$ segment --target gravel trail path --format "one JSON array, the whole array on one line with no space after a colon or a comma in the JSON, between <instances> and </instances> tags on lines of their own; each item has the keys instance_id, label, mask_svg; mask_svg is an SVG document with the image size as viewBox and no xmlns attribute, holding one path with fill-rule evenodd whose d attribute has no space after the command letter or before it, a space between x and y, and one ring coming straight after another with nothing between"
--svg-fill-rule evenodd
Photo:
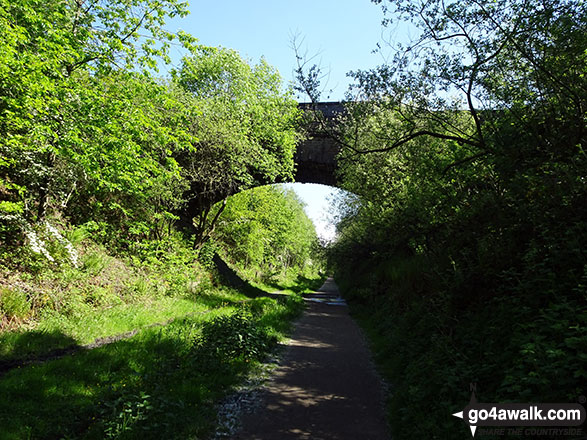
<instances>
[{"instance_id":1,"label":"gravel trail path","mask_svg":"<svg viewBox=\"0 0 587 440\"><path fill-rule=\"evenodd\" d=\"M327 440L381 440L390 439L384 418L382 384L374 369L366 343L360 330L352 319L333 279L329 278L319 291L306 297L308 306L302 318L298 320L286 353L262 395L262 402L254 412L243 416L242 429L235 438L241 440L286 440L290 439Z\"/></svg>"}]
</instances>

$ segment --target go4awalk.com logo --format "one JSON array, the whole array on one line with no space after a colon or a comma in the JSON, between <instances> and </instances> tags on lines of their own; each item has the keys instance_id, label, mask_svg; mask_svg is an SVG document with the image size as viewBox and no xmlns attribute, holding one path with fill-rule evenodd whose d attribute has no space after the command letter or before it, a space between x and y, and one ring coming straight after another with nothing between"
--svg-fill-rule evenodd
<instances>
[{"instance_id":1,"label":"go4awalk.com logo","mask_svg":"<svg viewBox=\"0 0 587 440\"><path fill-rule=\"evenodd\" d=\"M553 434L553 429L540 430L527 428L529 427L577 427L583 424L586 418L586 411L581 404L562 403L558 404L492 403L478 403L473 390L469 404L461 411L453 414L453 416L463 419L470 429L474 437L478 427L498 427L502 428L525 427L525 429L510 430L500 429L493 429L491 434L496 435L515 434L522 435L527 434L538 435L542 433L546 435ZM569 434L568 430L559 430L561 434ZM575 431L573 434L581 433Z\"/></svg>"}]
</instances>

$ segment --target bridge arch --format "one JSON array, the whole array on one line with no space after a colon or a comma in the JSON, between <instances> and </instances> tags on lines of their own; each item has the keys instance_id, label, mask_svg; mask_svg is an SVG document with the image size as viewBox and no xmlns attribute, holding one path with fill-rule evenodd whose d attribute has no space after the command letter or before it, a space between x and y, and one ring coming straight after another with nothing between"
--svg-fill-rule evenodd
<instances>
[{"instance_id":1,"label":"bridge arch","mask_svg":"<svg viewBox=\"0 0 587 440\"><path fill-rule=\"evenodd\" d=\"M336 176L337 164L336 160L340 147L330 134L329 130L334 129L338 117L344 113L344 105L340 102L321 102L319 103L300 103L299 108L308 113L307 120L311 122L314 118L309 113L319 111L325 123L309 122L307 129L308 137L298 145L294 154L295 169L294 182L289 183L298 183L319 184L339 188L340 186ZM228 193L218 192L210 192L204 197L198 188L192 190L194 197L190 198L186 209L180 212L180 223L190 229L195 218L199 216L201 225L195 228L199 231L195 235L202 235L207 216L212 206L241 191L236 189ZM267 182L260 181L251 187L257 187L271 184L288 183L287 181Z\"/></svg>"}]
</instances>

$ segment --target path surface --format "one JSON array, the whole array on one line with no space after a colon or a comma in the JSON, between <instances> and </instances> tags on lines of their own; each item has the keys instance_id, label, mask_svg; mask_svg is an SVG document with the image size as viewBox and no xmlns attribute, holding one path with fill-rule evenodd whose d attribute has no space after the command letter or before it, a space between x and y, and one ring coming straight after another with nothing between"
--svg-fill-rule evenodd
<instances>
[{"instance_id":1,"label":"path surface","mask_svg":"<svg viewBox=\"0 0 587 440\"><path fill-rule=\"evenodd\" d=\"M254 413L243 416L243 430L234 438L242 440L286 440L290 439L327 440L378 440L389 439L383 412L383 400L381 383L370 360L370 354L358 326L352 320L333 280L329 278L318 292L307 297L308 306L302 318L298 321L287 351L263 395L263 402Z\"/></svg>"}]
</instances>

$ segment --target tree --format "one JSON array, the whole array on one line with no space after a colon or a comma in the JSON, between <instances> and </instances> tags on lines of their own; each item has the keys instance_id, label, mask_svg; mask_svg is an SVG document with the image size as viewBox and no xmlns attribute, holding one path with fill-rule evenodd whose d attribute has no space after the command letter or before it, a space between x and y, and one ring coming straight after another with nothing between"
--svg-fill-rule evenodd
<instances>
[{"instance_id":1,"label":"tree","mask_svg":"<svg viewBox=\"0 0 587 440\"><path fill-rule=\"evenodd\" d=\"M59 159L60 173L54 184L54 189L71 195L69 203L63 203L61 208L75 224L90 221L107 223L113 238L124 239L134 237L134 239L160 238L184 203L183 194L187 187L181 175L181 169L175 158L182 152L192 148L192 136L183 129L186 115L194 111L183 105L177 90L172 90L167 85L144 75L125 72L114 72L104 76L79 75L62 107L66 120L76 120L62 133Z\"/></svg>"},{"instance_id":2,"label":"tree","mask_svg":"<svg viewBox=\"0 0 587 440\"><path fill-rule=\"evenodd\" d=\"M169 43L175 36L162 28L165 18L186 14L187 4L174 0L157 1L151 0L127 1L123 0L42 2L35 0L20 0L15 2L0 1L1 54L0 59L0 191L4 199L0 205L3 231L13 232L26 223L43 220L49 208L65 207L71 198L74 174L87 171L70 160L85 148L79 143L82 139L72 140L73 133L90 129L77 125L77 116L69 111L81 100L86 99L92 94L80 90L81 85L101 87L100 77L108 84L108 75L138 67L147 70L156 67L156 57L166 59ZM90 163L86 160L83 164L95 170L101 166L101 161ZM179 35L187 44L191 39L188 35ZM14 233L3 238L15 237Z\"/></svg>"},{"instance_id":3,"label":"tree","mask_svg":"<svg viewBox=\"0 0 587 440\"><path fill-rule=\"evenodd\" d=\"M262 186L229 197L223 212L218 205L213 210L221 213L213 236L221 245L225 254L242 269L258 278L278 278L294 272L298 274L303 271L313 258L316 261L313 251L318 239L313 224L304 211L302 202L294 191L277 186Z\"/></svg>"},{"instance_id":4,"label":"tree","mask_svg":"<svg viewBox=\"0 0 587 440\"><path fill-rule=\"evenodd\" d=\"M382 6L385 16L383 24L407 23L415 37L407 46L394 41L392 47L397 48L390 62L371 70L350 73L356 82L348 97L357 96L363 103L374 102L398 112L398 122L376 146L355 153L390 150L420 137L432 137L459 142L470 149L469 162L495 153L495 141L507 143L507 139L495 138L503 120L514 124L528 122L527 111L533 108L532 121L534 125L542 124L552 132L537 135L535 139L544 148L553 148L543 144L545 137L564 139L564 154L585 142L583 115L585 111L585 37L586 15L583 2L575 0L501 0L495 1L477 0L428 2L372 0ZM308 61L302 59L296 48L298 89L308 95L313 102L319 99L320 73L318 66L308 67ZM469 118L470 124L453 126L450 119L445 117L446 111L461 112ZM347 149L354 149L353 142L342 142ZM554 124L555 120L564 121L566 125Z\"/></svg>"},{"instance_id":5,"label":"tree","mask_svg":"<svg viewBox=\"0 0 587 440\"><path fill-rule=\"evenodd\" d=\"M578 1L553 0L545 2L528 0L413 2L389 2L376 0L388 15L384 22L388 26L395 20L410 20L420 33L415 40L397 52L392 62L371 71L358 71L353 74L361 91L367 100L377 99L400 111L405 122L396 136L381 147L390 149L419 136L448 138L469 146L474 154L493 152L498 118L519 118L530 109L545 120L559 113L569 124L564 130L572 128L568 144L574 146L584 141L579 122L585 103L585 35L585 10ZM458 111L466 109L472 122L466 132L443 121L437 114L448 109Z\"/></svg>"},{"instance_id":6,"label":"tree","mask_svg":"<svg viewBox=\"0 0 587 440\"><path fill-rule=\"evenodd\" d=\"M181 155L180 162L190 187L187 197L189 201L188 215L195 216L196 236L195 245L198 246L206 240L217 217L208 218L212 205L230 195L254 186L293 178L293 156L298 138L297 125L299 111L290 91L283 92L280 75L263 60L253 67L233 50L207 47L194 47L191 55L183 59L182 67L174 73L176 83L190 94L190 105L198 109L189 126L190 133L197 139L192 150Z\"/></svg>"}]
</instances>

